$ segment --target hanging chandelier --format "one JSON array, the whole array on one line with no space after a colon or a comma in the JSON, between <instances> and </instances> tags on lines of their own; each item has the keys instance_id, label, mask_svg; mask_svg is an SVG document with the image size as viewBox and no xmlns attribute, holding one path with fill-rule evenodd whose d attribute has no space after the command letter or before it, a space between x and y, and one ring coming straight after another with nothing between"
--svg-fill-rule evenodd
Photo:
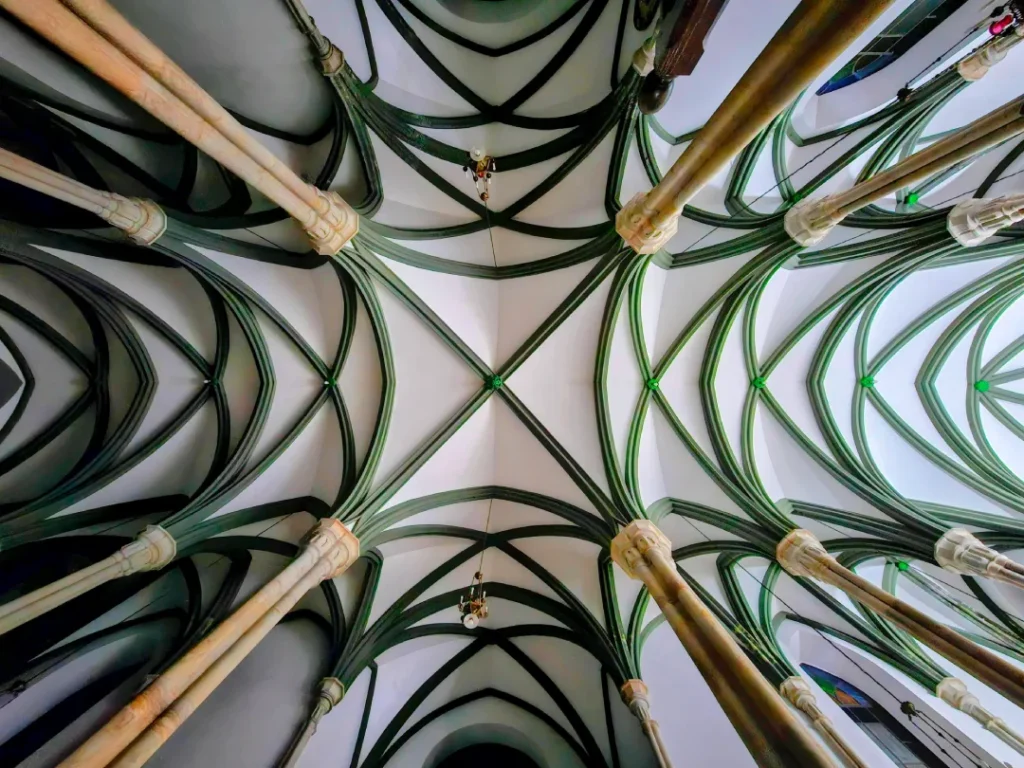
<instances>
[{"instance_id":1,"label":"hanging chandelier","mask_svg":"<svg viewBox=\"0 0 1024 768\"><path fill-rule=\"evenodd\" d=\"M475 629L481 620L488 618L489 612L486 600L486 591L484 590L483 573L484 558L488 545L489 529L493 499L488 504L487 516L483 536L479 564L469 587L467 595L460 596L458 606L461 622L467 629Z\"/></svg>"},{"instance_id":2,"label":"hanging chandelier","mask_svg":"<svg viewBox=\"0 0 1024 768\"><path fill-rule=\"evenodd\" d=\"M475 629L481 620L486 619L488 615L488 607L486 601L486 593L483 586L483 571L477 571L469 588L468 596L460 597L458 608L460 612L462 624L468 629Z\"/></svg>"}]
</instances>

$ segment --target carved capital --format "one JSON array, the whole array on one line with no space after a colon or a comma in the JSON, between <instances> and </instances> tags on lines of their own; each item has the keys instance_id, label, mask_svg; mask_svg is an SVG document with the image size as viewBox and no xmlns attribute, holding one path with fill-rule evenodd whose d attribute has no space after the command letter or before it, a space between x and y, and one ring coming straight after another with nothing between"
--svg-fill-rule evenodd
<instances>
[{"instance_id":1,"label":"carved capital","mask_svg":"<svg viewBox=\"0 0 1024 768\"><path fill-rule=\"evenodd\" d=\"M958 574L978 576L1000 581L1024 588L1024 570L1008 557L987 546L967 530L960 528L948 530L935 545L934 555L936 562L945 569Z\"/></svg>"},{"instance_id":2,"label":"carved capital","mask_svg":"<svg viewBox=\"0 0 1024 768\"><path fill-rule=\"evenodd\" d=\"M776 551L776 558L780 565L789 573L794 576L809 578L813 577L822 578L829 570L828 565L833 559L813 534L805 529L797 529L790 532L778 545Z\"/></svg>"},{"instance_id":3,"label":"carved capital","mask_svg":"<svg viewBox=\"0 0 1024 768\"><path fill-rule=\"evenodd\" d=\"M956 69L963 79L969 82L973 82L982 79L988 72L990 68L1004 59L1011 48L1024 38L1024 25L1017 25L1014 29L1014 34L1003 36L994 37L959 61Z\"/></svg>"},{"instance_id":4,"label":"carved capital","mask_svg":"<svg viewBox=\"0 0 1024 768\"><path fill-rule=\"evenodd\" d=\"M176 552L176 543L173 537L165 530L157 525L150 525L131 542L123 546L114 556L120 566L123 575L160 569L174 559Z\"/></svg>"},{"instance_id":5,"label":"carved capital","mask_svg":"<svg viewBox=\"0 0 1024 768\"><path fill-rule=\"evenodd\" d=\"M1011 195L988 199L983 198L966 200L958 204L952 209L947 218L947 230L961 244L967 247L972 247L980 244L1002 229L1024 219L1024 195Z\"/></svg>"},{"instance_id":6,"label":"carved capital","mask_svg":"<svg viewBox=\"0 0 1024 768\"><path fill-rule=\"evenodd\" d=\"M838 213L832 199L828 196L815 200L802 200L789 209L784 218L784 229L793 241L803 246L810 246L816 244L825 238L837 224L843 220L844 216Z\"/></svg>"},{"instance_id":7,"label":"carved capital","mask_svg":"<svg viewBox=\"0 0 1024 768\"><path fill-rule=\"evenodd\" d=\"M629 709L631 713L643 723L650 720L650 700L648 687L641 679L628 679L620 689L620 694L623 701Z\"/></svg>"},{"instance_id":8,"label":"carved capital","mask_svg":"<svg viewBox=\"0 0 1024 768\"><path fill-rule=\"evenodd\" d=\"M109 224L125 232L129 238L139 245L151 246L167 230L167 216L161 208L151 201L138 198L128 198L112 193L107 193L107 207L99 215Z\"/></svg>"},{"instance_id":9,"label":"carved capital","mask_svg":"<svg viewBox=\"0 0 1024 768\"><path fill-rule=\"evenodd\" d=\"M656 219L658 212L647 207L646 202L649 193L638 193L616 215L616 230L623 240L639 254L654 254L666 245L678 231L678 216L672 216L663 226L655 226L652 220Z\"/></svg>"},{"instance_id":10,"label":"carved capital","mask_svg":"<svg viewBox=\"0 0 1024 768\"><path fill-rule=\"evenodd\" d=\"M319 521L306 536L303 546L316 550L322 558L330 562L331 568L325 580L337 577L359 558L359 540L341 521L331 518L326 518Z\"/></svg>"},{"instance_id":11,"label":"carved capital","mask_svg":"<svg viewBox=\"0 0 1024 768\"><path fill-rule=\"evenodd\" d=\"M317 695L317 701L311 718L316 724L342 701L345 691L343 683L339 679L332 677L326 677L320 681L320 685Z\"/></svg>"},{"instance_id":12,"label":"carved capital","mask_svg":"<svg viewBox=\"0 0 1024 768\"><path fill-rule=\"evenodd\" d=\"M632 67L638 72L641 79L654 70L656 54L656 44L655 37L651 36L645 40L642 46L635 51L632 60Z\"/></svg>"},{"instance_id":13,"label":"carved capital","mask_svg":"<svg viewBox=\"0 0 1024 768\"><path fill-rule=\"evenodd\" d=\"M798 676L792 676L783 681L780 687L780 693L813 722L821 720L828 720L819 707L813 692L805 680Z\"/></svg>"},{"instance_id":14,"label":"carved capital","mask_svg":"<svg viewBox=\"0 0 1024 768\"><path fill-rule=\"evenodd\" d=\"M316 190L321 203L318 215L311 224L304 227L317 253L328 256L336 255L359 231L359 215L335 192Z\"/></svg>"},{"instance_id":15,"label":"carved capital","mask_svg":"<svg viewBox=\"0 0 1024 768\"><path fill-rule=\"evenodd\" d=\"M345 64L345 60L343 52L338 48L327 38L323 38L327 45L326 50L319 52L319 61L322 72L324 76L329 77L336 75L341 72Z\"/></svg>"},{"instance_id":16,"label":"carved capital","mask_svg":"<svg viewBox=\"0 0 1024 768\"><path fill-rule=\"evenodd\" d=\"M648 553L653 549L659 549L665 558L671 559L671 543L652 521L646 520L631 521L611 542L611 558L631 578L638 579L634 568L643 561L649 561Z\"/></svg>"}]
</instances>

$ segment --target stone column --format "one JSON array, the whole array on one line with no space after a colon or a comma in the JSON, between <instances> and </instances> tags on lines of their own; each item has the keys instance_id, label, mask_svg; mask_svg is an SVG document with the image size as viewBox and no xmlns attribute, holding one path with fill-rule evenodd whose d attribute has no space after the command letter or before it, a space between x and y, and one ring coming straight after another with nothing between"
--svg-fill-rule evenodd
<instances>
[{"instance_id":1,"label":"stone column","mask_svg":"<svg viewBox=\"0 0 1024 768\"><path fill-rule=\"evenodd\" d=\"M970 199L957 204L951 211L947 219L947 228L950 233L961 245L972 247L982 243L1002 229L1024 219L1024 193L991 198Z\"/></svg>"},{"instance_id":2,"label":"stone column","mask_svg":"<svg viewBox=\"0 0 1024 768\"><path fill-rule=\"evenodd\" d=\"M767 768L782 766L833 766L831 759L774 688L762 675L728 632L681 577L672 556L670 542L651 521L633 521L617 535L611 544L611 557L629 576L643 582L758 765Z\"/></svg>"},{"instance_id":3,"label":"stone column","mask_svg":"<svg viewBox=\"0 0 1024 768\"><path fill-rule=\"evenodd\" d=\"M657 721L651 717L649 692L645 683L638 679L630 679L625 682L620 690L621 697L631 712L640 722L642 729L650 741L652 749L658 761L660 768L673 768L662 739Z\"/></svg>"},{"instance_id":4,"label":"stone column","mask_svg":"<svg viewBox=\"0 0 1024 768\"><path fill-rule=\"evenodd\" d=\"M794 576L817 579L841 590L851 598L874 611L880 616L891 621L954 664L981 680L1019 706L1024 706L1024 671L904 602L844 567L826 551L814 535L808 531L799 529L791 532L778 544L776 558L784 569Z\"/></svg>"},{"instance_id":5,"label":"stone column","mask_svg":"<svg viewBox=\"0 0 1024 768\"><path fill-rule=\"evenodd\" d=\"M814 728L825 740L847 768L869 768L837 730L831 720L820 709L811 688L801 676L794 676L784 680L780 687L780 693L808 718Z\"/></svg>"},{"instance_id":6,"label":"stone column","mask_svg":"<svg viewBox=\"0 0 1024 768\"><path fill-rule=\"evenodd\" d=\"M145 110L287 211L306 231L315 249L323 255L335 255L358 231L358 215L335 193L321 191L306 183L259 142L151 42L103 0L66 0L74 12L56 0L0 0L0 6Z\"/></svg>"},{"instance_id":7,"label":"stone column","mask_svg":"<svg viewBox=\"0 0 1024 768\"><path fill-rule=\"evenodd\" d=\"M95 214L112 226L118 228L138 245L152 245L167 229L167 217L163 210L152 201L136 198L128 198L112 193L94 189L16 154L0 148L0 177Z\"/></svg>"},{"instance_id":8,"label":"stone column","mask_svg":"<svg viewBox=\"0 0 1024 768\"><path fill-rule=\"evenodd\" d=\"M1013 730L1001 719L994 716L982 707L977 697L969 693L965 683L956 677L947 677L942 680L937 687L935 693L942 700L958 710L970 716L983 727L1020 754L1024 756L1024 737Z\"/></svg>"},{"instance_id":9,"label":"stone column","mask_svg":"<svg viewBox=\"0 0 1024 768\"><path fill-rule=\"evenodd\" d=\"M816 199L809 199L799 202L787 211L784 222L786 231L795 242L805 246L814 245L826 237L832 229L848 215L902 188L924 179L1024 132L1024 95L982 117L958 131L905 158L900 162L843 192Z\"/></svg>"},{"instance_id":10,"label":"stone column","mask_svg":"<svg viewBox=\"0 0 1024 768\"><path fill-rule=\"evenodd\" d=\"M151 524L131 542L108 557L88 567L0 606L0 635L5 633L109 581L136 573L159 569L173 560L176 553L175 540L161 527Z\"/></svg>"},{"instance_id":11,"label":"stone column","mask_svg":"<svg viewBox=\"0 0 1024 768\"><path fill-rule=\"evenodd\" d=\"M321 680L316 701L303 730L290 747L288 752L278 768L293 768L297 766L303 752L309 741L315 733L319 723L343 698L345 691L344 686L341 681L333 677L327 677Z\"/></svg>"},{"instance_id":12,"label":"stone column","mask_svg":"<svg viewBox=\"0 0 1024 768\"><path fill-rule=\"evenodd\" d=\"M308 535L298 556L280 573L263 587L228 618L176 662L61 764L61 768L92 768L140 766L159 748L306 593L324 580L341 575L359 556L359 541L343 524L333 518L318 521Z\"/></svg>"},{"instance_id":13,"label":"stone column","mask_svg":"<svg viewBox=\"0 0 1024 768\"><path fill-rule=\"evenodd\" d=\"M648 193L639 193L616 216L616 229L630 247L640 254L656 253L675 233L678 217L684 205L721 170L765 127L784 109L891 4L891 0L860 0L856 2L836 2L832 0L802 0L790 16L657 186Z\"/></svg>"},{"instance_id":14,"label":"stone column","mask_svg":"<svg viewBox=\"0 0 1024 768\"><path fill-rule=\"evenodd\" d=\"M1016 25L1013 34L994 37L959 61L956 69L963 79L970 82L979 80L987 74L990 68L1005 58L1009 50L1024 39L1024 25Z\"/></svg>"}]
</instances>

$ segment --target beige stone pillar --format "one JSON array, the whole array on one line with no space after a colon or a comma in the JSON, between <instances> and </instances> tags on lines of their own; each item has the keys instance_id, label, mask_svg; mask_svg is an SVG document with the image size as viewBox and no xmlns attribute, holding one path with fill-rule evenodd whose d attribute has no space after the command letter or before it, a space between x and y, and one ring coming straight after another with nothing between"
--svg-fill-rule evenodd
<instances>
[{"instance_id":1,"label":"beige stone pillar","mask_svg":"<svg viewBox=\"0 0 1024 768\"><path fill-rule=\"evenodd\" d=\"M250 135L243 127L156 47L103 0L68 0L74 12L56 0L0 0L0 6L242 179L288 212L306 231L316 251L326 255L334 255L358 232L358 216L337 194L318 190L307 184Z\"/></svg>"},{"instance_id":2,"label":"beige stone pillar","mask_svg":"<svg viewBox=\"0 0 1024 768\"><path fill-rule=\"evenodd\" d=\"M316 524L303 544L299 555L281 572L151 684L61 764L62 768L103 768L109 765L142 765L176 730L306 593L322 581L340 575L359 557L359 541L339 520L325 519Z\"/></svg>"},{"instance_id":3,"label":"beige stone pillar","mask_svg":"<svg viewBox=\"0 0 1024 768\"><path fill-rule=\"evenodd\" d=\"M0 147L0 177L95 214L112 226L121 230L136 243L142 245L151 245L166 231L167 217L163 210L152 201L136 198L128 198L112 193L94 189Z\"/></svg>"},{"instance_id":4,"label":"beige stone pillar","mask_svg":"<svg viewBox=\"0 0 1024 768\"><path fill-rule=\"evenodd\" d=\"M316 701L302 732L291 746L285 758L280 764L280 768L293 768L297 766L303 752L309 741L316 732L317 727L321 720L336 706L341 702L345 692L344 686L341 681L333 677L327 677L320 681Z\"/></svg>"},{"instance_id":5,"label":"beige stone pillar","mask_svg":"<svg viewBox=\"0 0 1024 768\"><path fill-rule=\"evenodd\" d=\"M811 688L801 676L794 676L784 680L780 687L780 693L808 718L816 731L821 735L832 750L842 761L846 768L869 768L835 728L833 722L820 709Z\"/></svg>"},{"instance_id":6,"label":"beige stone pillar","mask_svg":"<svg viewBox=\"0 0 1024 768\"><path fill-rule=\"evenodd\" d=\"M649 692L645 683L638 679L630 679L625 682L620 690L621 697L631 712L640 722L643 731L648 738L660 768L673 768L667 750L663 742L657 721L651 717Z\"/></svg>"},{"instance_id":7,"label":"beige stone pillar","mask_svg":"<svg viewBox=\"0 0 1024 768\"><path fill-rule=\"evenodd\" d=\"M792 575L807 578L814 578L839 589L851 598L892 622L957 666L965 670L1020 706L1024 706L1024 671L904 602L844 567L828 553L811 532L799 529L791 532L778 544L776 557L779 563Z\"/></svg>"},{"instance_id":8,"label":"beige stone pillar","mask_svg":"<svg viewBox=\"0 0 1024 768\"><path fill-rule=\"evenodd\" d=\"M962 246L973 247L982 243L1002 229L1020 221L1024 220L1024 193L991 198L977 198L964 201L956 205L947 217L947 230Z\"/></svg>"},{"instance_id":9,"label":"beige stone pillar","mask_svg":"<svg viewBox=\"0 0 1024 768\"><path fill-rule=\"evenodd\" d=\"M629 576L643 582L758 765L767 768L782 766L834 766L833 762L771 684L766 680L728 632L682 578L672 557L670 542L651 521L633 521L617 535L611 544L611 557Z\"/></svg>"},{"instance_id":10,"label":"beige stone pillar","mask_svg":"<svg viewBox=\"0 0 1024 768\"><path fill-rule=\"evenodd\" d=\"M616 230L638 254L656 253L676 232L678 217L684 205L721 170L765 127L784 109L891 4L891 0L859 0L855 2L838 2L834 0L802 0L797 7L657 186L648 193L638 193L616 216Z\"/></svg>"},{"instance_id":11,"label":"beige stone pillar","mask_svg":"<svg viewBox=\"0 0 1024 768\"><path fill-rule=\"evenodd\" d=\"M795 204L787 213L784 220L786 231L795 242L805 246L816 244L826 237L832 229L848 215L902 188L928 177L1024 132L1024 95L993 111L960 130L911 155L887 169L843 192L816 199L808 199Z\"/></svg>"},{"instance_id":12,"label":"beige stone pillar","mask_svg":"<svg viewBox=\"0 0 1024 768\"><path fill-rule=\"evenodd\" d=\"M947 677L942 680L937 687L935 693L942 700L958 710L970 716L984 728L1020 754L1024 756L1024 738L1012 729L1001 719L994 716L981 706L978 698L969 692L964 682L954 677Z\"/></svg>"},{"instance_id":13,"label":"beige stone pillar","mask_svg":"<svg viewBox=\"0 0 1024 768\"><path fill-rule=\"evenodd\" d=\"M957 63L957 70L963 79L970 82L979 80L987 74L990 68L1005 58L1010 49L1024 40L1024 25L1017 25L1012 35L1004 35L991 38L984 44L966 56Z\"/></svg>"},{"instance_id":14,"label":"beige stone pillar","mask_svg":"<svg viewBox=\"0 0 1024 768\"><path fill-rule=\"evenodd\" d=\"M176 548L175 540L164 529L152 524L130 542L108 557L88 567L0 606L0 635L5 633L109 581L136 573L159 569L174 559Z\"/></svg>"}]
</instances>

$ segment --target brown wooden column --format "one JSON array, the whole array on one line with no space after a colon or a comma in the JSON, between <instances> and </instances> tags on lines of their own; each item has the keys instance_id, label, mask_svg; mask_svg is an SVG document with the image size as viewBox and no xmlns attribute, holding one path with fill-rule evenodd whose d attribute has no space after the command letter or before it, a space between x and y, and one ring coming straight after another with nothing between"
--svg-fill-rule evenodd
<instances>
[{"instance_id":1,"label":"brown wooden column","mask_svg":"<svg viewBox=\"0 0 1024 768\"><path fill-rule=\"evenodd\" d=\"M637 253L655 253L675 234L678 216L685 204L787 106L891 4L892 0L860 0L853 2L838 0L802 0L790 16L658 185L647 194L640 193L622 209L616 219L616 230Z\"/></svg>"},{"instance_id":2,"label":"brown wooden column","mask_svg":"<svg viewBox=\"0 0 1024 768\"><path fill-rule=\"evenodd\" d=\"M733 638L681 577L672 558L670 542L651 521L632 521L611 543L611 557L629 576L643 582L758 765L764 768L833 767L834 763L774 688L761 674Z\"/></svg>"},{"instance_id":3,"label":"brown wooden column","mask_svg":"<svg viewBox=\"0 0 1024 768\"><path fill-rule=\"evenodd\" d=\"M791 575L816 579L838 588L851 598L902 628L918 640L1020 706L1024 706L1024 671L911 606L907 604L846 568L827 552L814 535L806 530L798 529L793 531L778 544L776 557L778 561Z\"/></svg>"},{"instance_id":4,"label":"brown wooden column","mask_svg":"<svg viewBox=\"0 0 1024 768\"><path fill-rule=\"evenodd\" d=\"M61 768L94 768L140 766L162 745L308 591L322 581L342 574L359 557L359 543L355 536L338 520L326 519L316 524L308 535L298 556L283 570L230 616L147 687L103 727L60 764Z\"/></svg>"}]
</instances>

